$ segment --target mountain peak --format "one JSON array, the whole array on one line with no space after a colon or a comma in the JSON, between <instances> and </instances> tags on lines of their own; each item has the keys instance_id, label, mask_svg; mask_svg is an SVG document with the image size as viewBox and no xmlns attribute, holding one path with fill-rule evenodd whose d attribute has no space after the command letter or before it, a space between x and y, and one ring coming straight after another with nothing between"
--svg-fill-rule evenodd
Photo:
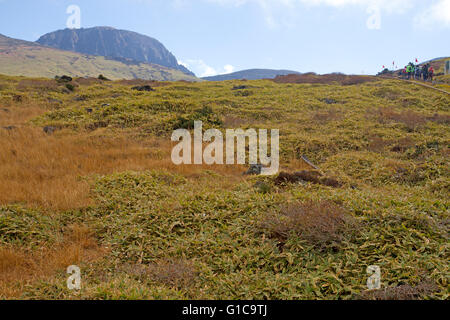
<instances>
[{"instance_id":1,"label":"mountain peak","mask_svg":"<svg viewBox=\"0 0 450 320\"><path fill-rule=\"evenodd\" d=\"M165 48L163 44L154 38L130 31L117 29L107 26L99 26L95 27L76 29L65 29L49 33L40 37L37 43L51 47L86 54L109 57L120 61L129 60L146 63L156 64L181 71L186 74L190 75L194 75L190 70L179 64L175 56Z\"/></svg>"}]
</instances>

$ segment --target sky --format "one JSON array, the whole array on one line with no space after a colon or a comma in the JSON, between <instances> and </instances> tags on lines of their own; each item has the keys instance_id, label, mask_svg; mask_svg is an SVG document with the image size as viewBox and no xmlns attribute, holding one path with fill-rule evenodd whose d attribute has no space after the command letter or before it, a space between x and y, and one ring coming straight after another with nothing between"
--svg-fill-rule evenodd
<instances>
[{"instance_id":1,"label":"sky","mask_svg":"<svg viewBox=\"0 0 450 320\"><path fill-rule=\"evenodd\" d=\"M119 29L130 30L150 36L159 40L175 55L181 64L185 65L199 76L208 76L253 68L287 69L302 72L364 74L375 74L384 67L392 68L393 61L399 68L416 59L423 61L437 57L450 56L450 0L94 0L0 0L0 33L7 36L35 42L42 34L69 27L80 27L109 26ZM79 16L72 10L74 5L79 9Z\"/></svg>"}]
</instances>

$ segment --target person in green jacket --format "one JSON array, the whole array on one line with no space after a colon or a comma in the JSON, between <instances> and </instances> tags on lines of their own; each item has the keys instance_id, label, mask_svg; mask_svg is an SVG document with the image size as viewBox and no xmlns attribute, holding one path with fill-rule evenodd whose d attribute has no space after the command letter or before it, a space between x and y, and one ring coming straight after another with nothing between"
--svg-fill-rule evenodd
<instances>
[{"instance_id":1,"label":"person in green jacket","mask_svg":"<svg viewBox=\"0 0 450 320\"><path fill-rule=\"evenodd\" d=\"M407 79L410 80L412 72L412 69L411 65L408 65L406 68L407 75Z\"/></svg>"}]
</instances>

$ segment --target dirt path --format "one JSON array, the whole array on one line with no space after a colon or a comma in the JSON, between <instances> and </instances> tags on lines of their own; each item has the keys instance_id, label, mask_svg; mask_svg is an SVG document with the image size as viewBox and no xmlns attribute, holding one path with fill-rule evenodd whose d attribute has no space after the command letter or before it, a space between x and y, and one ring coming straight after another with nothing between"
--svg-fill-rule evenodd
<instances>
[{"instance_id":1,"label":"dirt path","mask_svg":"<svg viewBox=\"0 0 450 320\"><path fill-rule=\"evenodd\" d=\"M416 81L403 79L395 78L380 76L379 76L380 78L394 80L402 81L418 85L436 90L442 93L444 93L450 95L450 92L446 91L442 89L436 88L434 86L419 82Z\"/></svg>"}]
</instances>

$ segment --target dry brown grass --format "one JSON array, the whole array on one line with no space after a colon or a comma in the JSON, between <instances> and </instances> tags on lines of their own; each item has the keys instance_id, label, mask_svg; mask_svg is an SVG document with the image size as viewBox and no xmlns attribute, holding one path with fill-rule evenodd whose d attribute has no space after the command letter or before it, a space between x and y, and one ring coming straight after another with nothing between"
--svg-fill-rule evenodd
<instances>
[{"instance_id":1,"label":"dry brown grass","mask_svg":"<svg viewBox=\"0 0 450 320\"><path fill-rule=\"evenodd\" d=\"M368 82L373 82L378 80L374 77L370 76L354 76L339 74L328 74L320 75L313 73L306 73L300 75L296 74L292 74L283 76L277 76L273 81L277 83L312 83L329 84L338 83L344 85L351 85L360 84Z\"/></svg>"},{"instance_id":2,"label":"dry brown grass","mask_svg":"<svg viewBox=\"0 0 450 320\"><path fill-rule=\"evenodd\" d=\"M392 140L384 140L383 138L377 137L372 137L369 142L367 149L372 152L381 152L388 146L392 144Z\"/></svg>"},{"instance_id":3,"label":"dry brown grass","mask_svg":"<svg viewBox=\"0 0 450 320\"><path fill-rule=\"evenodd\" d=\"M424 125L427 121L427 117L423 115L410 110L398 112L393 108L389 107L384 108L380 108L376 111L371 113L375 113L380 123L385 123L388 121L393 121L405 124L408 129L414 130Z\"/></svg>"},{"instance_id":4,"label":"dry brown grass","mask_svg":"<svg viewBox=\"0 0 450 320\"><path fill-rule=\"evenodd\" d=\"M23 79L17 84L16 89L20 91L25 91L36 90L44 92L53 91L57 91L60 86L60 85L56 80L44 79Z\"/></svg>"},{"instance_id":5,"label":"dry brown grass","mask_svg":"<svg viewBox=\"0 0 450 320\"><path fill-rule=\"evenodd\" d=\"M90 195L90 185L84 177L94 174L107 174L129 170L140 171L154 169L164 169L182 174L193 179L197 178L205 169L238 178L244 170L243 166L199 165L175 166L171 160L171 150L174 144L167 140L153 138L149 139L136 138L124 132L105 135L101 128L89 133L89 127L85 132L59 131L52 135L45 134L41 128L36 128L29 124L30 120L49 110L53 106L30 103L26 95L20 94L16 100L0 107L0 144L1 148L0 159L0 204L22 203L33 207L37 206L57 210L63 210L83 207L93 204ZM34 80L19 81L18 88L25 89L30 87L46 90L55 88L56 80ZM125 81L126 84L147 83L149 81ZM150 82L157 85L165 85L165 83Z\"/></svg>"},{"instance_id":6,"label":"dry brown grass","mask_svg":"<svg viewBox=\"0 0 450 320\"><path fill-rule=\"evenodd\" d=\"M286 172L282 171L274 180L275 185L282 185L287 183L310 182L316 184L321 184L326 186L333 187L337 188L342 186L342 183L331 177L324 177L320 172L311 170L304 170L293 173Z\"/></svg>"},{"instance_id":7,"label":"dry brown grass","mask_svg":"<svg viewBox=\"0 0 450 320\"><path fill-rule=\"evenodd\" d=\"M446 115L435 113L432 117L428 118L430 121L435 122L441 124L450 124L450 115Z\"/></svg>"},{"instance_id":8,"label":"dry brown grass","mask_svg":"<svg viewBox=\"0 0 450 320\"><path fill-rule=\"evenodd\" d=\"M79 136L67 136L59 137L47 135L37 128L23 128L0 133L0 141L3 151L0 155L0 203L22 202L32 205L39 205L55 209L65 209L85 206L90 204L88 183L79 177L96 173L102 174L127 169L142 169L148 160L149 150L121 139L111 139L99 137Z\"/></svg>"},{"instance_id":9,"label":"dry brown grass","mask_svg":"<svg viewBox=\"0 0 450 320\"><path fill-rule=\"evenodd\" d=\"M0 104L0 130L5 130L1 127L13 126L18 127L25 126L29 120L41 114L45 111L44 107L35 104L21 103L16 103L12 106L6 106L2 107Z\"/></svg>"},{"instance_id":10,"label":"dry brown grass","mask_svg":"<svg viewBox=\"0 0 450 320\"><path fill-rule=\"evenodd\" d=\"M399 139L395 142L395 144L391 150L391 151L396 152L404 152L408 149L414 146L415 146L415 141L412 139L408 137L403 138Z\"/></svg>"},{"instance_id":11,"label":"dry brown grass","mask_svg":"<svg viewBox=\"0 0 450 320\"><path fill-rule=\"evenodd\" d=\"M224 127L229 128L240 128L243 124L247 124L249 122L245 119L244 119L241 117L230 115L226 115L223 119L223 123Z\"/></svg>"},{"instance_id":12,"label":"dry brown grass","mask_svg":"<svg viewBox=\"0 0 450 320\"><path fill-rule=\"evenodd\" d=\"M130 80L120 80L116 82L119 83L123 85L136 86L150 85L152 87L157 87L166 86L170 84L169 82L157 81L151 80L134 79ZM180 81L178 82L182 82L184 81Z\"/></svg>"},{"instance_id":13,"label":"dry brown grass","mask_svg":"<svg viewBox=\"0 0 450 320\"><path fill-rule=\"evenodd\" d=\"M309 170L315 169L307 163L302 159L292 158L285 160L287 161L280 164L280 170L292 171Z\"/></svg>"},{"instance_id":14,"label":"dry brown grass","mask_svg":"<svg viewBox=\"0 0 450 320\"><path fill-rule=\"evenodd\" d=\"M356 225L355 219L342 207L330 201L323 201L317 202L310 201L303 203L296 203L284 207L279 214L269 214L261 225L263 229L269 231L270 236L279 240L283 244L293 235L307 241L312 245L321 250L331 248L335 250L338 249L340 243L351 235Z\"/></svg>"},{"instance_id":15,"label":"dry brown grass","mask_svg":"<svg viewBox=\"0 0 450 320\"><path fill-rule=\"evenodd\" d=\"M343 113L338 110L334 108L321 112L315 112L312 117L313 120L320 122L324 122L340 120L343 118Z\"/></svg>"},{"instance_id":16,"label":"dry brown grass","mask_svg":"<svg viewBox=\"0 0 450 320\"><path fill-rule=\"evenodd\" d=\"M384 139L377 136L371 137L367 147L368 150L372 152L381 152L385 151L388 147L392 147L389 149L394 152L405 152L409 148L413 147L415 144L414 140L408 137L401 138L396 140L394 139Z\"/></svg>"},{"instance_id":17,"label":"dry brown grass","mask_svg":"<svg viewBox=\"0 0 450 320\"><path fill-rule=\"evenodd\" d=\"M165 259L149 265L139 264L127 265L121 266L121 271L133 276L141 278L149 278L154 281L167 286L182 288L188 286L193 283L197 275L197 272L191 262L181 259Z\"/></svg>"},{"instance_id":18,"label":"dry brown grass","mask_svg":"<svg viewBox=\"0 0 450 320\"><path fill-rule=\"evenodd\" d=\"M414 287L406 284L395 287L391 287L383 289L366 291L362 293L359 299L364 300L416 300L421 299L425 296L428 296L437 291L438 287L433 283L429 281L423 281Z\"/></svg>"},{"instance_id":19,"label":"dry brown grass","mask_svg":"<svg viewBox=\"0 0 450 320\"><path fill-rule=\"evenodd\" d=\"M100 259L106 254L107 250L99 246L91 231L86 227L82 225L74 225L69 227L66 231L62 242L51 247L47 246L35 250L13 247L0 247L0 298L7 299L19 298L24 288L31 283L53 277L57 272L65 270L69 265L78 265L96 261Z\"/></svg>"},{"instance_id":20,"label":"dry brown grass","mask_svg":"<svg viewBox=\"0 0 450 320\"><path fill-rule=\"evenodd\" d=\"M131 170L140 171L154 169L164 169L182 174L194 178L202 171L206 169L229 175L240 176L244 170L240 167L234 166L199 166L187 165L177 166L172 163L170 156L172 145L166 141L152 139L137 141L127 135L119 136L102 136L100 131L91 134L83 133L76 135L62 131L54 135L48 135L38 128L23 127L12 130L0 130L0 143L3 151L0 155L0 204L7 204L20 202L32 206L40 206L53 209L68 209L84 207L92 204L90 197L90 189L88 181L81 178L94 174L106 174Z\"/></svg>"},{"instance_id":21,"label":"dry brown grass","mask_svg":"<svg viewBox=\"0 0 450 320\"><path fill-rule=\"evenodd\" d=\"M183 260L177 260L173 261L169 260L165 260L158 263L149 266L149 273L154 280L158 282L169 286L176 287L184 287L190 285L194 281L197 274L196 270L190 262Z\"/></svg>"}]
</instances>

